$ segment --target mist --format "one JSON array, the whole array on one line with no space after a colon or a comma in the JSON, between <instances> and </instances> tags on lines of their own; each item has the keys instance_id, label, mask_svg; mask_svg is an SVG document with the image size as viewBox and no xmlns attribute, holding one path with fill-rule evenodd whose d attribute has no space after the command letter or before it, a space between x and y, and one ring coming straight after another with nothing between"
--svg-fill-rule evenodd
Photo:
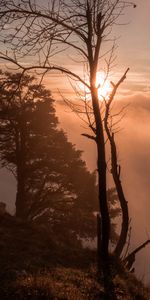
<instances>
[{"instance_id":1,"label":"mist","mask_svg":"<svg viewBox=\"0 0 150 300\"><path fill-rule=\"evenodd\" d=\"M121 178L127 201L129 205L129 211L131 222L130 224L132 228L130 250L144 242L150 236L150 220L149 216L150 206L150 202L149 198L150 192L150 140L149 136L150 128L150 119L149 115L150 109L150 96L146 93L141 93L128 98L126 97L116 103L115 109L119 111L122 106L130 105L126 109L126 113L119 125L120 127L120 132L116 134L115 138L117 143L118 154L119 162L121 166ZM84 123L72 112L65 106L63 102L56 102L56 109L60 124L59 126L66 132L69 140L76 145L76 148L83 151L82 157L86 162L88 168L91 172L96 169L96 148L94 142L91 141L80 135L87 130L87 129ZM11 173L5 169L0 170L0 185L1 201L7 203L7 210L14 215L15 209L16 181ZM149 245L138 254L136 258L135 269L137 276L146 283L150 283L150 274L149 270L150 260L149 252L150 250ZM109 185L113 186L111 179Z\"/></svg>"},{"instance_id":2,"label":"mist","mask_svg":"<svg viewBox=\"0 0 150 300\"><path fill-rule=\"evenodd\" d=\"M149 216L150 206L150 202L149 198L150 192L150 140L149 136L150 128L150 97L149 93L140 93L132 96L124 97L115 103L115 110L119 111L121 107L127 106L125 109L125 114L119 125L120 129L119 133L116 134L115 139L117 144L118 156L119 162L121 166L121 177L125 195L129 205L129 211L131 222L132 231L131 236L131 243L130 248L131 250L141 244L150 237L150 220ZM67 108L63 104L59 104L58 114L61 126L66 132L71 142L75 143L77 148L83 150L83 158L86 162L88 168L92 171L96 169L96 148L93 142L80 135L87 130L85 124ZM140 279L144 280L145 284L150 282L150 270L149 272L150 258L149 254L150 248L148 244L147 248L143 249L137 256L135 265L136 273ZM113 185L112 180L110 180L110 186Z\"/></svg>"}]
</instances>

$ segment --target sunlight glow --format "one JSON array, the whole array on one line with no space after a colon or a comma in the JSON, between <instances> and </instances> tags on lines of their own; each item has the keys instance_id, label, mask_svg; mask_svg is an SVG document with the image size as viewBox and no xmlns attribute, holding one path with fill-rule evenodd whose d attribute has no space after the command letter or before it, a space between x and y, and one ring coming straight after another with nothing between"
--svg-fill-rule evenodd
<instances>
[{"instance_id":1,"label":"sunlight glow","mask_svg":"<svg viewBox=\"0 0 150 300\"><path fill-rule=\"evenodd\" d=\"M106 100L108 99L109 95L112 90L112 89L111 85L104 72L97 72L96 85L97 88L98 86L98 92L99 100L102 101L105 99Z\"/></svg>"}]
</instances>

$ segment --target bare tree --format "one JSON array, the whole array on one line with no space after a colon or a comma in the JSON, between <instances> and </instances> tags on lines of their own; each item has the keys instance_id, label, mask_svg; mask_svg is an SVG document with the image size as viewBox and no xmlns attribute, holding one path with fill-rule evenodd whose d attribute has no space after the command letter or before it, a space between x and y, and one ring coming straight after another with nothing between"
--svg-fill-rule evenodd
<instances>
[{"instance_id":1,"label":"bare tree","mask_svg":"<svg viewBox=\"0 0 150 300\"><path fill-rule=\"evenodd\" d=\"M119 236L119 239L114 252L116 257L120 257L121 254L123 250L127 240L128 231L129 227L129 217L128 206L124 193L120 177L121 170L121 166L118 164L117 151L114 137L114 133L112 130L112 125L113 124L109 125L109 119L110 109L116 92L119 85L125 80L127 72L129 71L129 67L116 85L112 81L111 83L113 87L113 90L109 97L108 101L104 103L106 103L105 115L104 120L104 125L108 139L110 143L111 153L111 171L114 181L118 195L118 197L120 204L122 212L122 221L121 232Z\"/></svg>"},{"instance_id":2,"label":"bare tree","mask_svg":"<svg viewBox=\"0 0 150 300\"><path fill-rule=\"evenodd\" d=\"M103 105L100 104L96 79L97 73L103 66L103 61L105 61L109 67L113 62L110 42L112 42L110 35L113 27L126 8L135 7L131 1L118 0L50 0L41 5L37 0L1 0L0 20L1 36L1 40L6 47L11 45L9 49L5 53L1 53L0 58L13 63L24 71L35 69L40 71L43 75L49 71L58 71L68 76L69 80L73 80L73 85L76 91L79 84L84 87L82 92L77 92L82 104L73 107L73 109L80 113L84 114L84 121L86 116L88 125L93 135L83 134L96 142L97 150L97 163L99 192L99 205L100 211L99 234L100 248L98 249L99 265L103 269L104 277L107 277L109 268L109 257L110 223L106 192L107 187L106 176L107 169L105 139L103 117ZM65 54L70 55L71 48L75 60L86 69L87 73L76 72L72 69L66 67L62 62ZM112 89L110 98L112 103L116 92L123 80L121 78L116 85L112 85ZM108 49L106 50L105 42L108 42ZM83 91L84 89L85 95L83 100ZM125 79L126 71L122 78Z\"/></svg>"}]
</instances>

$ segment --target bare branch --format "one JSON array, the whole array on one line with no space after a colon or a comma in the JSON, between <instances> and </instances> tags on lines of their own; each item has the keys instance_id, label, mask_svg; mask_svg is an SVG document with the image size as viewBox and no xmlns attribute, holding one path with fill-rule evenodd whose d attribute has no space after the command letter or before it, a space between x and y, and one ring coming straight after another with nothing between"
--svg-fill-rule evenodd
<instances>
[{"instance_id":1,"label":"bare branch","mask_svg":"<svg viewBox=\"0 0 150 300\"><path fill-rule=\"evenodd\" d=\"M135 261L135 255L139 252L150 243L150 239L148 239L148 240L144 242L144 243L139 246L128 255L124 260L125 266L126 264L127 269L131 270L132 267Z\"/></svg>"},{"instance_id":2,"label":"bare branch","mask_svg":"<svg viewBox=\"0 0 150 300\"><path fill-rule=\"evenodd\" d=\"M80 135L87 137L88 139L92 139L92 140L96 141L96 137L93 136L88 134L86 134L84 133Z\"/></svg>"},{"instance_id":3,"label":"bare branch","mask_svg":"<svg viewBox=\"0 0 150 300\"><path fill-rule=\"evenodd\" d=\"M121 231L117 245L114 251L115 255L119 257L121 254L125 245L127 238L129 222L128 204L127 203L120 178L121 167L118 163L117 152L116 146L114 138L114 133L111 134L110 129L108 124L108 120L110 111L110 107L114 98L118 88L123 81L125 80L127 72L129 71L129 67L125 72L121 78L117 83L117 84L112 83L113 89L113 90L110 95L108 102L105 103L106 107L104 119L104 124L108 139L109 139L111 150L111 170L113 178L117 191L120 204L122 211L122 224Z\"/></svg>"},{"instance_id":4,"label":"bare branch","mask_svg":"<svg viewBox=\"0 0 150 300\"><path fill-rule=\"evenodd\" d=\"M54 65L52 66L48 66L44 65L42 66L36 65L32 67L25 67L21 64L15 60L11 58L6 55L7 56L0 56L0 59L2 59L12 63L18 67L19 68L23 70L23 72L27 71L36 70L43 70L52 71L54 70L62 72L64 74L66 74L81 82L83 84L90 90L90 86L79 76L75 73L71 71L68 69Z\"/></svg>"}]
</instances>

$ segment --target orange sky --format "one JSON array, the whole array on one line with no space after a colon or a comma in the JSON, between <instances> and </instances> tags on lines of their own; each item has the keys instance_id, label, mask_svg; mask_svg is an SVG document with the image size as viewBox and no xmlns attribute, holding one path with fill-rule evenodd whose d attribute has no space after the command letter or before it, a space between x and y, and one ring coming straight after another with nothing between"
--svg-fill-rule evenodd
<instances>
[{"instance_id":1,"label":"orange sky","mask_svg":"<svg viewBox=\"0 0 150 300\"><path fill-rule=\"evenodd\" d=\"M135 9L130 8L120 20L120 24L125 23L125 26L115 26L112 33L112 37L118 37L117 45L118 43L118 48L116 51L117 58L116 61L116 65L113 71L113 77L119 78L126 69L128 67L130 67L130 71L127 77L126 81L120 89L120 93L127 94L141 92L146 92L150 91L150 79L149 81L150 65L149 61L150 59L150 16L149 18L150 10L150 0L137 0L133 1L137 4L137 8ZM62 91L67 92L70 97L71 90L67 80L65 80L64 76L60 75L49 74L46 82L53 91L56 92L58 88ZM83 68L81 63L74 62L71 58L75 59L74 54L70 53L69 55L64 53L62 58L61 56L61 65L64 60L64 66L69 68L74 71L75 71L81 75L83 74ZM59 62L57 59L57 65Z\"/></svg>"},{"instance_id":2,"label":"orange sky","mask_svg":"<svg viewBox=\"0 0 150 300\"><path fill-rule=\"evenodd\" d=\"M121 87L119 91L119 99L124 103L128 102L130 105L127 110L127 113L121 124L122 130L117 136L118 150L120 163L122 167L122 179L125 192L129 202L130 212L132 219L132 225L133 229L132 242L136 245L147 238L147 233L150 233L150 220L149 216L150 206L149 202L150 188L149 180L150 178L150 89L150 0L134 0L138 7L135 9L130 9L123 18L123 22L130 22L125 26L119 26L114 29L113 34L119 37L118 44L116 65L114 69L113 77L119 79L125 70L130 66L130 71L127 76L126 80ZM83 158L85 159L90 170L96 169L96 150L93 143L80 135L85 131L84 124L72 113L68 110L70 109L58 102L56 106L58 115L61 125L67 133L70 140L77 145L77 148L84 150ZM55 98L60 99L57 92L58 88L66 95L70 98L74 96L67 79L61 75L48 74L45 80L46 85L50 88ZM139 256L137 268L140 270L141 277L143 273L149 282L150 276L149 269L150 263L149 248L144 250L142 260ZM68 65L73 70L82 73L82 67L64 55L64 66ZM10 189L14 186L14 182L6 176L1 183L1 189L9 184ZM3 194L3 199L8 200L9 195Z\"/></svg>"},{"instance_id":3,"label":"orange sky","mask_svg":"<svg viewBox=\"0 0 150 300\"><path fill-rule=\"evenodd\" d=\"M127 76L126 80L118 91L120 100L124 103L130 103L125 116L121 124L122 131L116 137L118 148L119 161L122 167L122 180L125 193L129 202L130 212L132 220L132 245L136 246L150 235L150 220L149 216L150 206L149 202L150 188L149 179L150 181L150 0L136 0L137 8L129 11L124 18L131 23L117 28L117 35L121 37L118 41L117 57L116 66L114 72L116 78L119 78L127 67L130 67L130 71ZM94 144L90 141L85 139L80 135L85 131L84 124L67 109L63 105L59 105L57 112L61 122L61 126L67 131L69 139L84 151L83 157L87 162L88 167L92 170L96 168L96 150ZM137 257L136 269L140 276L144 275L145 280L150 282L149 266L150 266L149 246ZM73 96L67 81L64 81L62 77L59 77L59 84L69 96ZM57 87L55 82L55 93ZM77 67L72 64L72 68ZM51 81L50 77L48 81Z\"/></svg>"}]
</instances>

